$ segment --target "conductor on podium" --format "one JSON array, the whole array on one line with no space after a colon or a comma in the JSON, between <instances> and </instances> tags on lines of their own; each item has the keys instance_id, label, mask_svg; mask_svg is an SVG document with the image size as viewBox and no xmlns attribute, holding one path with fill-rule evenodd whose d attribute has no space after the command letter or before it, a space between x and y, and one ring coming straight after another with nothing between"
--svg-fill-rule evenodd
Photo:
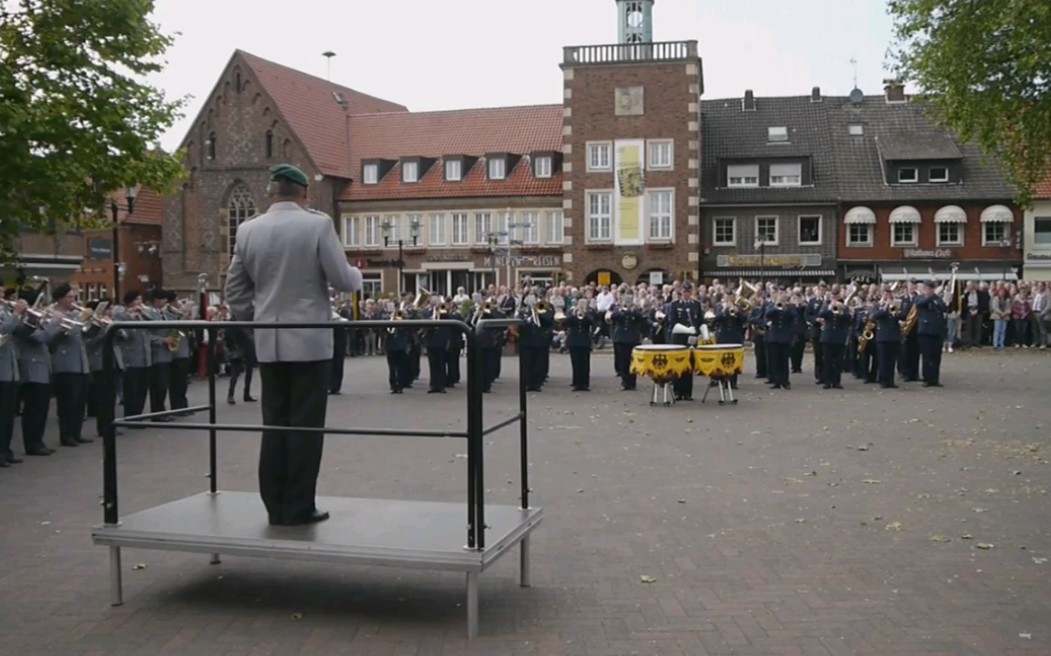
<instances>
[{"instance_id":1,"label":"conductor on podium","mask_svg":"<svg viewBox=\"0 0 1051 656\"><path fill-rule=\"evenodd\" d=\"M362 274L348 264L330 216L307 208L309 177L295 166L284 164L270 168L271 179L267 191L272 204L266 212L239 225L224 292L234 320L268 323L283 321L330 323L332 313L328 289L349 293L362 289ZM333 349L333 332L330 325L322 328L294 329L255 329L254 335L262 385L261 405L264 425L320 428L325 426L328 396L327 389ZM328 513L316 508L315 497L323 446L323 434L281 430L263 432L258 471L261 495L271 525L291 526L315 523L328 518Z\"/></svg>"}]
</instances>

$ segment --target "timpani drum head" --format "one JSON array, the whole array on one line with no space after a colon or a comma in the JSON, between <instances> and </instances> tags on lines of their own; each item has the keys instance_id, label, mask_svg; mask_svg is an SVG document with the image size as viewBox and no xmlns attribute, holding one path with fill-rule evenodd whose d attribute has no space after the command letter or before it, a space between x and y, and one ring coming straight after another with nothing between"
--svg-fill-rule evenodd
<instances>
[{"instance_id":1,"label":"timpani drum head","mask_svg":"<svg viewBox=\"0 0 1051 656\"><path fill-rule=\"evenodd\" d=\"M634 350L647 351L675 351L684 350L689 348L685 345L665 344L652 344L648 345L638 345L634 346Z\"/></svg>"}]
</instances>

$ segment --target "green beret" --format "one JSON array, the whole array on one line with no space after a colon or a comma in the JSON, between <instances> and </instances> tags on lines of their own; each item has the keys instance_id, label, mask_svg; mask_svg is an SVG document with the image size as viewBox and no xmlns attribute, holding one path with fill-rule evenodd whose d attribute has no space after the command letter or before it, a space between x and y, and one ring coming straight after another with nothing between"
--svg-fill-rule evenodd
<instances>
[{"instance_id":1,"label":"green beret","mask_svg":"<svg viewBox=\"0 0 1051 656\"><path fill-rule=\"evenodd\" d=\"M306 173L297 167L289 164L278 164L270 168L271 180L287 180L303 187L309 187L309 181Z\"/></svg>"}]
</instances>

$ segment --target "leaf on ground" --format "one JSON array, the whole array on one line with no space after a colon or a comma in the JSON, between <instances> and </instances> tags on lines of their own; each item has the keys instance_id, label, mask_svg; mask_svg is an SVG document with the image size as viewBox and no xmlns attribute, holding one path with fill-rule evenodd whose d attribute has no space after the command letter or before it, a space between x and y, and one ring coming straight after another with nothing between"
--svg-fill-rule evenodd
<instances>
[{"instance_id":1,"label":"leaf on ground","mask_svg":"<svg viewBox=\"0 0 1051 656\"><path fill-rule=\"evenodd\" d=\"M995 548L995 545L990 543L976 543L975 548L982 550L989 550Z\"/></svg>"},{"instance_id":2,"label":"leaf on ground","mask_svg":"<svg viewBox=\"0 0 1051 656\"><path fill-rule=\"evenodd\" d=\"M652 576L648 575L641 575L639 580L643 583L647 583L648 584L656 582L656 578Z\"/></svg>"},{"instance_id":3,"label":"leaf on ground","mask_svg":"<svg viewBox=\"0 0 1051 656\"><path fill-rule=\"evenodd\" d=\"M901 522L892 522L885 525L885 530L889 531L900 532L904 529Z\"/></svg>"},{"instance_id":4,"label":"leaf on ground","mask_svg":"<svg viewBox=\"0 0 1051 656\"><path fill-rule=\"evenodd\" d=\"M877 479L864 479L862 482L865 484L882 484L882 481Z\"/></svg>"},{"instance_id":5,"label":"leaf on ground","mask_svg":"<svg viewBox=\"0 0 1051 656\"><path fill-rule=\"evenodd\" d=\"M934 535L930 537L930 540L934 542L945 543L950 542L952 538L942 535Z\"/></svg>"}]
</instances>

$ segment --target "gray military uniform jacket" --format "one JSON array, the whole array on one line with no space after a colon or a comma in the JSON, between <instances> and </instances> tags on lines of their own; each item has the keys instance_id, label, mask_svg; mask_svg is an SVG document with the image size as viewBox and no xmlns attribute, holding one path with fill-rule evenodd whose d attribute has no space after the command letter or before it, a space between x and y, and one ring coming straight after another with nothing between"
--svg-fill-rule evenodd
<instances>
[{"instance_id":1,"label":"gray military uniform jacket","mask_svg":"<svg viewBox=\"0 0 1051 656\"><path fill-rule=\"evenodd\" d=\"M18 317L0 305L0 341L4 342L0 347L0 382L8 383L19 382L18 352L16 347L17 341L14 336L14 332L18 328L20 321Z\"/></svg>"},{"instance_id":2,"label":"gray military uniform jacket","mask_svg":"<svg viewBox=\"0 0 1051 656\"><path fill-rule=\"evenodd\" d=\"M51 380L51 359L48 346L60 333L61 329L55 322L49 322L42 328L36 328L23 324L16 331L20 378L22 383L49 384Z\"/></svg>"},{"instance_id":3,"label":"gray military uniform jacket","mask_svg":"<svg viewBox=\"0 0 1051 656\"><path fill-rule=\"evenodd\" d=\"M86 374L90 372L89 364L81 330L77 327L67 330L60 330L56 337L50 342L51 352L51 361L52 373L56 374L63 373L77 373ZM79 320L79 312L69 312L64 315L70 319ZM61 311L56 310L56 315L61 315Z\"/></svg>"},{"instance_id":4,"label":"gray military uniform jacket","mask_svg":"<svg viewBox=\"0 0 1051 656\"><path fill-rule=\"evenodd\" d=\"M331 218L322 213L304 209L294 202L281 202L272 204L267 212L241 224L237 230L235 251L228 272L225 295L235 320L266 322L296 321L330 322L332 314L328 287L341 292L355 292L362 288L362 273L349 265ZM259 362L311 362L331 359L333 350L333 330L322 329L255 330L256 355Z\"/></svg>"},{"instance_id":5,"label":"gray military uniform jacket","mask_svg":"<svg viewBox=\"0 0 1051 656\"><path fill-rule=\"evenodd\" d=\"M148 368L151 363L151 351L149 343L149 331L141 329L139 330L127 330L125 339L118 339L123 364L125 368ZM113 318L119 321L135 321L123 306L114 309Z\"/></svg>"},{"instance_id":6,"label":"gray military uniform jacket","mask_svg":"<svg viewBox=\"0 0 1051 656\"><path fill-rule=\"evenodd\" d=\"M157 364L170 363L172 359L172 354L168 346L165 341L171 333L170 329L156 329L146 331L150 347L150 352L151 364ZM144 315L147 320L156 321L165 321L162 311L151 307L144 310Z\"/></svg>"},{"instance_id":7,"label":"gray military uniform jacket","mask_svg":"<svg viewBox=\"0 0 1051 656\"><path fill-rule=\"evenodd\" d=\"M104 371L104 360L103 356L104 352L105 337L105 331L99 331L96 335L85 339L85 347L86 347L90 370L92 373ZM119 330L113 341L114 365L118 371L124 370L123 357L123 350L119 344L127 339L127 331Z\"/></svg>"}]
</instances>

